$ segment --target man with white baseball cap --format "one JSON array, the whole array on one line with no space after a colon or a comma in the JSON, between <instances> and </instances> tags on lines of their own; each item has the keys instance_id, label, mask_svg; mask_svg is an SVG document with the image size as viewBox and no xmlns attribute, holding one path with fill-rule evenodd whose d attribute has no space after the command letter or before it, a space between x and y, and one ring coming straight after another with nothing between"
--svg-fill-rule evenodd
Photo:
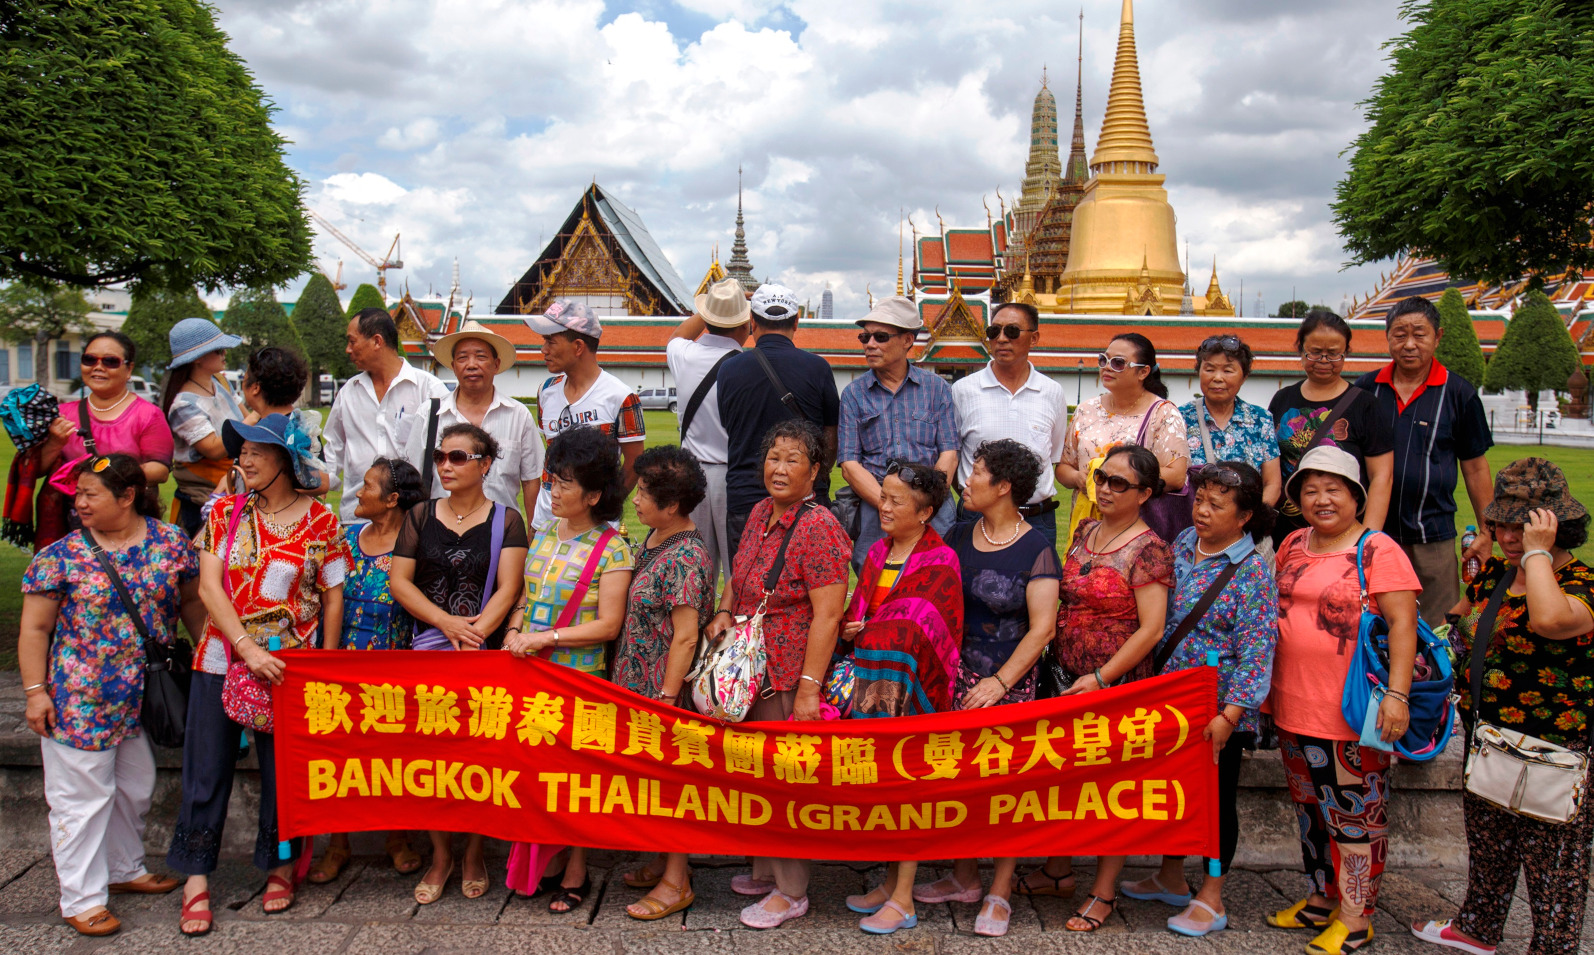
<instances>
[{"instance_id":1,"label":"man with white baseball cap","mask_svg":"<svg viewBox=\"0 0 1594 955\"><path fill-rule=\"evenodd\" d=\"M403 456L422 473L427 495L435 498L445 495L431 460L442 432L454 424L467 423L479 426L497 441L500 451L483 482L483 493L492 501L514 509L524 496L524 514L535 510L542 471L542 447L535 419L524 404L496 385L496 377L516 365L516 351L512 342L471 318L457 331L441 338L429 349L436 360L452 369L458 389L433 401L424 409L426 425L413 428Z\"/></svg>"},{"instance_id":2,"label":"man with white baseball cap","mask_svg":"<svg viewBox=\"0 0 1594 955\"><path fill-rule=\"evenodd\" d=\"M858 523L846 529L856 539L852 561L855 571L860 570L869 550L883 535L879 522L880 485L891 462L930 464L945 475L949 484L957 469L959 440L957 419L950 386L937 374L910 364L908 357L923 323L914 304L902 296L883 299L857 324L862 328L859 338L869 370L849 384L841 396L837 455L845 481L860 501ZM954 522L956 510L950 495L931 523L938 533L945 534Z\"/></svg>"},{"instance_id":3,"label":"man with white baseball cap","mask_svg":"<svg viewBox=\"0 0 1594 955\"><path fill-rule=\"evenodd\" d=\"M666 359L677 390L681 446L701 464L707 478L707 495L691 516L707 548L716 579L722 569L727 579L730 575L730 551L726 534L727 506L726 478L728 455L727 435L718 409L717 382L722 365L741 350L748 337L751 312L746 294L737 279L725 278L694 298L695 313L680 324L667 344Z\"/></svg>"},{"instance_id":4,"label":"man with white baseball cap","mask_svg":"<svg viewBox=\"0 0 1594 955\"><path fill-rule=\"evenodd\" d=\"M745 523L754 505L768 495L764 486L762 443L772 425L798 415L822 428L827 453L814 488L815 498L821 504L828 503L830 469L835 458L836 432L839 419L839 398L832 371L825 359L798 348L793 341L799 317L799 304L793 291L782 286L767 283L756 290L750 303L753 347L726 361L718 380L718 406L727 436L727 533L732 561Z\"/></svg>"},{"instance_id":5,"label":"man with white baseball cap","mask_svg":"<svg viewBox=\"0 0 1594 955\"><path fill-rule=\"evenodd\" d=\"M528 315L523 318L532 331L543 337L542 355L550 376L538 390L539 427L545 444L565 429L590 425L614 436L621 446L627 494L634 488L637 480L633 466L643 450L646 434L642 408L635 392L617 377L599 368L598 351L603 330L597 314L584 303L564 300L555 301L542 316ZM537 497L532 523L535 530L544 530L555 522L549 501L552 479L545 471L542 476L542 492Z\"/></svg>"}]
</instances>

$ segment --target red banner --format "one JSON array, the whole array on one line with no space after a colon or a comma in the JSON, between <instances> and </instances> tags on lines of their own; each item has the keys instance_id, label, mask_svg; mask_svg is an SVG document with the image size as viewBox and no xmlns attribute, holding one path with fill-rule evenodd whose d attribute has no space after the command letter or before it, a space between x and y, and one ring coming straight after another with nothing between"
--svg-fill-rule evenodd
<instances>
[{"instance_id":1,"label":"red banner","mask_svg":"<svg viewBox=\"0 0 1594 955\"><path fill-rule=\"evenodd\" d=\"M434 829L481 833L499 839L633 850L856 860L1086 854L1217 854L1216 766L1201 731L1215 715L1216 672L1206 667L1077 696L995 708L884 720L724 724L635 695L601 679L539 660L518 661L497 652L289 651L286 681L274 690L280 833L286 838L336 831Z\"/></svg>"}]
</instances>

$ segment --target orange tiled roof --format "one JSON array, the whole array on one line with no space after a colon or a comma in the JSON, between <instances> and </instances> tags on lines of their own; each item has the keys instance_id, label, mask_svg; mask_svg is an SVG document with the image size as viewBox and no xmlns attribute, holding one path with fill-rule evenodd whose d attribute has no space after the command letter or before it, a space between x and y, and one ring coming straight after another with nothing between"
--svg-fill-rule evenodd
<instances>
[{"instance_id":1,"label":"orange tiled roof","mask_svg":"<svg viewBox=\"0 0 1594 955\"><path fill-rule=\"evenodd\" d=\"M989 265L994 261L991 232L984 230L960 230L954 229L947 232L945 239L948 261L955 263L975 263Z\"/></svg>"}]
</instances>

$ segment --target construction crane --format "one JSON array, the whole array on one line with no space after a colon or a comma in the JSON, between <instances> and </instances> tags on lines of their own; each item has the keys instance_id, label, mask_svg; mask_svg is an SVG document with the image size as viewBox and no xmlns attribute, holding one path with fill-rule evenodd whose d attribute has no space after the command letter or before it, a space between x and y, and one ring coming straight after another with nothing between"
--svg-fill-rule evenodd
<instances>
[{"instance_id":1,"label":"construction crane","mask_svg":"<svg viewBox=\"0 0 1594 955\"><path fill-rule=\"evenodd\" d=\"M317 225L338 240L371 266L377 270L379 288L385 303L387 299L385 272L389 269L403 269L402 258L395 258L396 253L400 255L400 234L396 234L385 256L379 261L339 230L313 209L309 209L309 215Z\"/></svg>"},{"instance_id":2,"label":"construction crane","mask_svg":"<svg viewBox=\"0 0 1594 955\"><path fill-rule=\"evenodd\" d=\"M330 281L335 291L341 291L347 288L341 277L343 268L343 263L340 258L337 262L337 266L335 272L327 268L318 258L316 262L318 270Z\"/></svg>"}]
</instances>

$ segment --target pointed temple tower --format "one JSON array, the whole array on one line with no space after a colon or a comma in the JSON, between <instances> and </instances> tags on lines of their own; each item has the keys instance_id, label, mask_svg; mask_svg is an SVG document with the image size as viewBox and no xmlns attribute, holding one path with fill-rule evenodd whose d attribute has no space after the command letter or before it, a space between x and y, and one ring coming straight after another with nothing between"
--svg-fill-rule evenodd
<instances>
[{"instance_id":1,"label":"pointed temple tower","mask_svg":"<svg viewBox=\"0 0 1594 955\"><path fill-rule=\"evenodd\" d=\"M737 279L748 294L755 292L760 283L753 275L748 255L742 205L742 169L738 167L738 208L735 223L735 231L731 258L725 269L728 275Z\"/></svg>"},{"instance_id":2,"label":"pointed temple tower","mask_svg":"<svg viewBox=\"0 0 1594 955\"><path fill-rule=\"evenodd\" d=\"M1042 85L1033 103L1029 156L1026 166L1021 195L1013 210L1015 238L1027 236L1032 230L1046 202L1062 185L1058 140L1058 129L1056 100L1049 88L1044 71Z\"/></svg>"},{"instance_id":3,"label":"pointed temple tower","mask_svg":"<svg viewBox=\"0 0 1594 955\"><path fill-rule=\"evenodd\" d=\"M1073 215L1069 259L1058 290L1058 300L1072 302L1072 310L1091 313L1176 314L1179 308L1185 279L1177 251L1174 213L1166 195L1144 109L1135 43L1132 0L1123 0L1119 39L1104 123L1090 166L1092 176Z\"/></svg>"}]
</instances>

